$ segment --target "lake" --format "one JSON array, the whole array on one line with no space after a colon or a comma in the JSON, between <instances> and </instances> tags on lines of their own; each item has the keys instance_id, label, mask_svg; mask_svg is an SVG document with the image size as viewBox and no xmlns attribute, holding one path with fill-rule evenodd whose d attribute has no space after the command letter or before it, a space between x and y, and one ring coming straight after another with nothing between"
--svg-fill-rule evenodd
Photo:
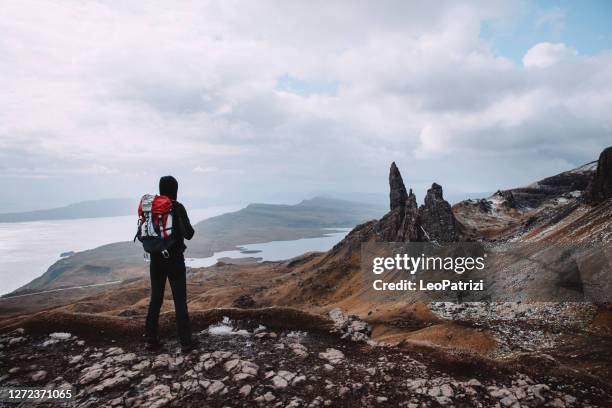
<instances>
[{"instance_id":1,"label":"lake","mask_svg":"<svg viewBox=\"0 0 612 408\"><path fill-rule=\"evenodd\" d=\"M48 267L60 259L60 254L64 252L73 251L77 252L98 247L109 243L132 240L136 231L137 216L119 216L113 217L66 220L57 220L11 223L0 223L0 294L4 294L14 290L44 273ZM240 210L243 206L217 206L200 209L189 210L190 221L194 224L204 219L228 212Z\"/></svg>"},{"instance_id":2,"label":"lake","mask_svg":"<svg viewBox=\"0 0 612 408\"><path fill-rule=\"evenodd\" d=\"M204 258L186 258L186 265L192 267L205 267L213 265L221 258L243 258L248 257L261 258L262 261L275 261L293 258L306 252L317 251L327 251L344 238L352 228L329 228L330 232L322 237L308 238L286 241L274 241L265 243L242 245L239 250L235 250L216 252L213 256Z\"/></svg>"}]
</instances>

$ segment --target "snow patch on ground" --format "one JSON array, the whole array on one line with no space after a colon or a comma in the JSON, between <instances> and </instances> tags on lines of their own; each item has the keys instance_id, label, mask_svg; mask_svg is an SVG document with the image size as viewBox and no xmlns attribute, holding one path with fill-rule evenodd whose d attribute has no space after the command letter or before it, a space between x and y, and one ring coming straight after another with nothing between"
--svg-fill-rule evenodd
<instances>
[{"instance_id":1,"label":"snow patch on ground","mask_svg":"<svg viewBox=\"0 0 612 408\"><path fill-rule=\"evenodd\" d=\"M506 199L498 194L493 194L495 195L490 196L487 200L490 206L491 213L495 214L494 215L499 213L503 204L506 202Z\"/></svg>"},{"instance_id":2,"label":"snow patch on ground","mask_svg":"<svg viewBox=\"0 0 612 408\"><path fill-rule=\"evenodd\" d=\"M71 338L73 336L69 333L63 332L60 332L50 333L49 337L56 340L67 340Z\"/></svg>"},{"instance_id":3,"label":"snow patch on ground","mask_svg":"<svg viewBox=\"0 0 612 408\"><path fill-rule=\"evenodd\" d=\"M594 161L569 171L566 173L574 174L579 173L583 173L595 171L597 169L598 161Z\"/></svg>"},{"instance_id":4,"label":"snow patch on ground","mask_svg":"<svg viewBox=\"0 0 612 408\"><path fill-rule=\"evenodd\" d=\"M226 336L236 335L245 336L249 336L252 334L247 331L243 329L237 330L232 324L232 323L226 315L221 322L215 325L211 325L206 331L211 335Z\"/></svg>"},{"instance_id":5,"label":"snow patch on ground","mask_svg":"<svg viewBox=\"0 0 612 408\"><path fill-rule=\"evenodd\" d=\"M68 340L72 338L72 336L70 333L62 332L55 332L50 334L49 335L49 339L45 340L42 344L42 347L46 347L61 342L59 341L64 341Z\"/></svg>"},{"instance_id":6,"label":"snow patch on ground","mask_svg":"<svg viewBox=\"0 0 612 408\"><path fill-rule=\"evenodd\" d=\"M307 336L307 332L305 331L292 331L287 334L287 336L288 338L301 339Z\"/></svg>"}]
</instances>

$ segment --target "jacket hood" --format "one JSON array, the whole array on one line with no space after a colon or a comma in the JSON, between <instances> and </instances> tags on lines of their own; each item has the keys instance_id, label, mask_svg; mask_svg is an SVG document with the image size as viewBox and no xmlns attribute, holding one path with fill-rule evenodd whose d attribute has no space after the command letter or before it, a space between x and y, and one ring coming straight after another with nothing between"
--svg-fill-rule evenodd
<instances>
[{"instance_id":1,"label":"jacket hood","mask_svg":"<svg viewBox=\"0 0 612 408\"><path fill-rule=\"evenodd\" d=\"M177 200L178 183L176 179L172 176L164 176L160 178L159 185L159 191L160 195L166 196L173 200Z\"/></svg>"}]
</instances>

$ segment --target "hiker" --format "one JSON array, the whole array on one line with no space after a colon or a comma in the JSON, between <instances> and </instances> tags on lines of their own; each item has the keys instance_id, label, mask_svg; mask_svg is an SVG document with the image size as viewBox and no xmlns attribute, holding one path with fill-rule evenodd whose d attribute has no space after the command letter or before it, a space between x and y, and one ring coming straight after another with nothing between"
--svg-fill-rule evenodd
<instances>
[{"instance_id":1,"label":"hiker","mask_svg":"<svg viewBox=\"0 0 612 408\"><path fill-rule=\"evenodd\" d=\"M172 220L174 241L164 252L150 252L150 269L151 289L150 300L145 327L145 349L154 350L160 347L158 335L158 324L160 309L163 303L166 279L170 282L174 302L178 335L182 351L187 352L195 348L196 342L192 337L187 305L186 282L186 268L183 254L186 248L184 238L189 240L194 236L194 231L184 207L177 199L178 182L173 176L165 176L160 178L159 185L159 192L161 196L165 196L172 200Z\"/></svg>"}]
</instances>

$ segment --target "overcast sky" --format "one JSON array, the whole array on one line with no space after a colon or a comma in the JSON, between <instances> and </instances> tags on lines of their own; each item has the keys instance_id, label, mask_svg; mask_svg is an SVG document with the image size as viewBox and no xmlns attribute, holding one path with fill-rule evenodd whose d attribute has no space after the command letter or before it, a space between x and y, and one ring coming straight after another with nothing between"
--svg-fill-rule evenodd
<instances>
[{"instance_id":1,"label":"overcast sky","mask_svg":"<svg viewBox=\"0 0 612 408\"><path fill-rule=\"evenodd\" d=\"M389 163L396 160L408 185L415 187L421 201L424 188L436 180L450 194L471 194L522 185L595 159L602 148L612 144L612 3L608 1L563 2L427 1L178 1L51 1L9 0L0 2L0 187L5 211L48 207L88 199L137 196L155 189L159 175L174 174L180 181L179 195L210 197L210 201L294 201L318 192L386 192Z\"/></svg>"}]
</instances>

